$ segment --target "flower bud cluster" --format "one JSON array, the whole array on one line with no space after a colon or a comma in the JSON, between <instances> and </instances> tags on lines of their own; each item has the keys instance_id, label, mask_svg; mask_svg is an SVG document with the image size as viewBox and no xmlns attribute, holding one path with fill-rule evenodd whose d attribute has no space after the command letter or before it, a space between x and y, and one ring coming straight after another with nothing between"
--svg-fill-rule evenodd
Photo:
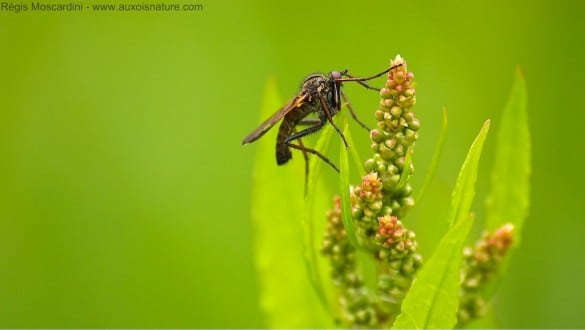
<instances>
[{"instance_id":1,"label":"flower bud cluster","mask_svg":"<svg viewBox=\"0 0 585 330\"><path fill-rule=\"evenodd\" d=\"M398 55L391 63L393 69L389 71L387 82L380 92L381 99L379 108L375 113L377 127L370 132L371 146L374 156L365 162L365 168L367 172L376 172L381 180L384 194L384 206L391 208L391 214L400 218L404 216L407 209L411 208L414 204L411 185L407 182L403 185L398 185L404 172L406 156L408 149L413 147L418 137L418 131L420 127L420 122L415 116L412 108L416 101L414 78L413 72L408 72L406 62ZM411 162L408 171L408 176L412 175L414 168Z\"/></svg>"},{"instance_id":2,"label":"flower bud cluster","mask_svg":"<svg viewBox=\"0 0 585 330\"><path fill-rule=\"evenodd\" d=\"M375 239L380 248L377 256L380 261L391 262L405 258L408 255L415 253L417 245L414 232L405 228L401 222L394 216L390 216L386 215L378 218L379 225Z\"/></svg>"},{"instance_id":3,"label":"flower bud cluster","mask_svg":"<svg viewBox=\"0 0 585 330\"><path fill-rule=\"evenodd\" d=\"M368 249L373 251L377 249L374 238L378 230L378 217L384 214L389 215L392 209L384 208L383 201L382 184L376 172L370 172L363 177L361 185L352 187L350 194L352 203L352 216L356 224L356 234L360 241L361 245Z\"/></svg>"},{"instance_id":4,"label":"flower bud cluster","mask_svg":"<svg viewBox=\"0 0 585 330\"><path fill-rule=\"evenodd\" d=\"M483 289L494 279L506 255L514 240L514 228L512 224L505 224L492 233L484 233L482 237L474 247L466 247L464 250L464 261L462 271L462 281L460 293L460 307L458 313L458 324L463 325L474 319L481 317L485 312L486 301L482 294Z\"/></svg>"},{"instance_id":5,"label":"flower bud cluster","mask_svg":"<svg viewBox=\"0 0 585 330\"><path fill-rule=\"evenodd\" d=\"M341 319L344 324L351 327L366 328L372 328L377 327L378 321L374 303L372 298L367 289L363 280L357 270L355 249L351 244L348 238L342 222L341 205L340 199L337 195L334 199L334 208L327 213L327 226L322 245L321 252L329 258L331 266L331 276L335 285L339 291L339 302L341 309Z\"/></svg>"},{"instance_id":6,"label":"flower bud cluster","mask_svg":"<svg viewBox=\"0 0 585 330\"><path fill-rule=\"evenodd\" d=\"M380 318L386 319L386 324L391 325L396 317L400 312L401 304L411 285L415 274L422 265L422 257L417 253L411 253L400 259L394 260L387 263L382 271L378 276L378 281L377 281L379 302L378 307L378 313L385 316Z\"/></svg>"},{"instance_id":7,"label":"flower bud cluster","mask_svg":"<svg viewBox=\"0 0 585 330\"><path fill-rule=\"evenodd\" d=\"M378 277L379 313L384 315L390 322L400 313L400 308L402 301L409 289L415 274L422 264L422 257L416 251L417 245L414 232L405 228L401 222L397 217L385 215L378 218L379 225L375 240L379 247L376 258L383 262L383 268Z\"/></svg>"},{"instance_id":8,"label":"flower bud cluster","mask_svg":"<svg viewBox=\"0 0 585 330\"><path fill-rule=\"evenodd\" d=\"M363 176L361 184L351 188L352 220L355 224L356 232L360 247L371 253L378 263L377 293L369 293L357 269L355 247L351 245L343 225L339 198L335 199L334 209L328 213L328 223L321 252L330 258L332 268L332 279L339 290L342 319L348 327L374 327L381 328L390 324L400 311L400 305L410 286L416 272L422 263L422 258L416 251L417 245L414 232L405 228L399 218L403 217L408 209L413 206L412 189L408 181L413 171L412 163L406 164L407 151L411 152L417 138L420 124L411 109L415 102L414 75L408 71L404 60L399 55L392 62L385 87L380 90L381 99L379 108L376 112L377 128L371 131L371 136L373 156L364 163L367 174Z\"/></svg>"}]
</instances>

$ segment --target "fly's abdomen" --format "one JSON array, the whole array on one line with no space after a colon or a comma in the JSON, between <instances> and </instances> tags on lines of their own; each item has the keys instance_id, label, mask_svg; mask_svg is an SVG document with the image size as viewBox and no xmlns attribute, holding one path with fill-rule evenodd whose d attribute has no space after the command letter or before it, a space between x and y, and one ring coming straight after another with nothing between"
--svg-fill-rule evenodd
<instances>
[{"instance_id":1,"label":"fly's abdomen","mask_svg":"<svg viewBox=\"0 0 585 330\"><path fill-rule=\"evenodd\" d=\"M291 135L294 128L294 125L285 117L280 126L279 129L276 142L276 160L278 165L282 165L289 161L292 157L291 151L285 141L287 137Z\"/></svg>"},{"instance_id":2,"label":"fly's abdomen","mask_svg":"<svg viewBox=\"0 0 585 330\"><path fill-rule=\"evenodd\" d=\"M279 128L276 144L276 156L277 164L280 165L287 163L292 157L292 154L290 149L285 140L295 132L295 128L300 121L310 113L314 111L314 109L306 104L299 108L287 114L283 119Z\"/></svg>"},{"instance_id":3,"label":"fly's abdomen","mask_svg":"<svg viewBox=\"0 0 585 330\"><path fill-rule=\"evenodd\" d=\"M285 144L277 144L276 151L276 157L277 163L278 165L282 165L289 161L292 157L292 154L290 148Z\"/></svg>"}]
</instances>

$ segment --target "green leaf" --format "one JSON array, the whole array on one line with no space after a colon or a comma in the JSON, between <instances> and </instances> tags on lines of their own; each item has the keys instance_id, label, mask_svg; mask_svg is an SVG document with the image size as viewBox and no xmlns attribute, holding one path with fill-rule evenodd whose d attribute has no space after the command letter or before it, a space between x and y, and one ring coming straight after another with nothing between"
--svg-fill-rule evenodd
<instances>
[{"instance_id":1,"label":"green leaf","mask_svg":"<svg viewBox=\"0 0 585 330\"><path fill-rule=\"evenodd\" d=\"M473 143L463 164L458 177L452 196L450 211L448 222L451 227L457 223L468 217L469 210L475 193L475 184L477 176L477 169L479 160L485 139L491 122L487 120L482 127L478 135Z\"/></svg>"},{"instance_id":2,"label":"green leaf","mask_svg":"<svg viewBox=\"0 0 585 330\"><path fill-rule=\"evenodd\" d=\"M326 310L330 310L330 308L322 280L321 269L326 268L325 259L319 258L317 254L318 246L316 226L320 229L324 229L324 225L318 226L318 224L323 224L323 212L315 212L315 204L331 206L330 192L326 191L325 187L318 180L321 176L321 172L325 163L317 157L311 157L309 163L309 174L307 192L304 201L303 234L303 254L306 267L312 285L319 298L322 305ZM327 124L321 131L315 149L320 151L327 150L333 133L333 127ZM320 216L316 221L316 216Z\"/></svg>"},{"instance_id":3,"label":"green leaf","mask_svg":"<svg viewBox=\"0 0 585 330\"><path fill-rule=\"evenodd\" d=\"M356 147L354 145L350 130L348 129L344 131L344 135L350 147L350 151L354 165L358 171L358 173L361 177L365 174L364 163L361 159L358 152Z\"/></svg>"},{"instance_id":4,"label":"green leaf","mask_svg":"<svg viewBox=\"0 0 585 330\"><path fill-rule=\"evenodd\" d=\"M412 147L408 147L406 154L404 163L403 167L403 171L396 188L398 190L402 189L405 186L409 179L411 174L412 154Z\"/></svg>"},{"instance_id":5,"label":"green leaf","mask_svg":"<svg viewBox=\"0 0 585 330\"><path fill-rule=\"evenodd\" d=\"M319 158L315 156L316 157L310 157L309 165L308 191L306 200L310 202L311 198L308 198L309 194L315 194L316 188L317 179L321 177L321 172L325 164L327 165L324 161ZM328 149L334 129L331 125L325 125L319 133L319 138L316 145L314 149L319 151L323 151Z\"/></svg>"},{"instance_id":6,"label":"green leaf","mask_svg":"<svg viewBox=\"0 0 585 330\"><path fill-rule=\"evenodd\" d=\"M442 153L446 139L448 123L447 112L446 108L443 108L442 117L442 125L432 158L424 180L416 196L415 201L420 201L424 194L428 186L434 177L435 176Z\"/></svg>"},{"instance_id":7,"label":"green leaf","mask_svg":"<svg viewBox=\"0 0 585 330\"><path fill-rule=\"evenodd\" d=\"M507 102L502 113L500 127L498 131L494 165L492 169L490 191L486 200L486 220L485 229L492 232L506 223L511 223L514 227L514 247L520 243L523 224L528 214L530 193L531 151L530 136L527 116L525 80L519 68L516 73L516 78ZM508 251L508 256L503 260L496 278L482 290L483 297L488 299L493 296L504 279L511 259L511 255L515 251Z\"/></svg>"},{"instance_id":8,"label":"green leaf","mask_svg":"<svg viewBox=\"0 0 585 330\"><path fill-rule=\"evenodd\" d=\"M350 169L348 155L348 151L342 141L340 145L340 189L342 213L342 220L349 239L353 246L357 248L358 244L356 234L355 225L352 216L350 194ZM345 120L343 132L346 137L349 131L347 120Z\"/></svg>"},{"instance_id":9,"label":"green leaf","mask_svg":"<svg viewBox=\"0 0 585 330\"><path fill-rule=\"evenodd\" d=\"M252 218L254 229L254 250L260 290L260 307L265 316L265 325L269 327L286 328L300 328L331 327L329 317L321 307L317 297L313 291L307 274L302 251L303 239L301 223L302 218L304 189L303 185L304 169L303 159L301 153L294 153L291 162L283 166L276 166L274 144L277 129L274 128L258 141L246 147L248 152L255 147L256 153L252 186ZM274 81L269 81L266 87L260 122L278 110L282 105L281 99L278 95Z\"/></svg>"},{"instance_id":10,"label":"green leaf","mask_svg":"<svg viewBox=\"0 0 585 330\"><path fill-rule=\"evenodd\" d=\"M468 235L473 223L473 219L469 214L471 203L475 194L475 184L477 176L478 166L484 142L489 129L489 119L484 124L472 145L460 170L452 196L451 210L448 221L451 225L450 229L441 240L434 254L422 267L402 304L401 313L394 322L393 328L399 329L404 328L416 329L437 328L451 328L455 326L457 320L456 315L459 303L460 271L463 244Z\"/></svg>"},{"instance_id":11,"label":"green leaf","mask_svg":"<svg viewBox=\"0 0 585 330\"><path fill-rule=\"evenodd\" d=\"M491 188L486 203L487 215L486 228L491 231L507 222L514 225L516 235L515 244L519 242L519 235L528 212L530 191L531 155L530 137L527 117L525 80L519 68L507 103L503 111L500 126L497 137L497 144L495 154L495 160L491 176Z\"/></svg>"}]
</instances>

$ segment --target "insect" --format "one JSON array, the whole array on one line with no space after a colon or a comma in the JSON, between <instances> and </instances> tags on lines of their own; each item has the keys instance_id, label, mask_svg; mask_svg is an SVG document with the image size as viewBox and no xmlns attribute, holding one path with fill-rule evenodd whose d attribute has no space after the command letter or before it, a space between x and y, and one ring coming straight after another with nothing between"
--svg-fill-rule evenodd
<instances>
[{"instance_id":1,"label":"insect","mask_svg":"<svg viewBox=\"0 0 585 330\"><path fill-rule=\"evenodd\" d=\"M381 76L403 64L399 64L375 75L364 78L355 77L349 74L348 70L340 71L333 71L326 75L318 73L307 76L304 80L298 94L291 99L273 115L267 119L252 132L242 140L243 145L256 141L282 119L277 136L276 147L276 160L278 165L282 165L288 162L292 157L291 148L302 151L305 159L305 183L307 182L308 172L308 153L313 154L329 164L335 171L339 172L338 167L318 151L307 147L303 145L301 138L316 132L329 122L340 136L345 146L349 147L345 137L333 120L333 116L341 110L342 99L346 104L353 119L364 128L369 131L368 127L358 119L342 89L342 82L356 82L366 88L379 91L379 89L371 86L364 82ZM301 131L296 129L300 126L309 126ZM315 114L315 118L308 115ZM298 144L292 142L298 140Z\"/></svg>"}]
</instances>

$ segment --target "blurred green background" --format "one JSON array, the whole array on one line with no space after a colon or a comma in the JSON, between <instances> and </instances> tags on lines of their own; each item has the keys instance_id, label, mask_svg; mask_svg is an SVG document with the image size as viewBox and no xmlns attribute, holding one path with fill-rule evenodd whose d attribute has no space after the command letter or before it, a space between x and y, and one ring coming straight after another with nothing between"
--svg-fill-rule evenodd
<instances>
[{"instance_id":1,"label":"blurred green background","mask_svg":"<svg viewBox=\"0 0 585 330\"><path fill-rule=\"evenodd\" d=\"M405 57L418 82L416 110L423 126L414 161L419 174L425 173L440 127L441 107L449 109L449 132L442 161L429 198L418 205L430 214L445 212L449 193L468 146L486 117L492 119L493 130L487 142L474 210L481 219L500 112L506 101L517 64L523 68L527 80L529 116L533 147L532 205L522 242L499 296L496 316L504 328L585 328L582 302L585 297L585 219L581 205L585 181L582 127L585 120L581 95L585 80L585 3L578 1L481 1L468 4L458 1L311 1L277 2L212 0L203 3L203 12L177 13L66 13L0 12L0 327L142 327L263 327L254 268L250 200L254 145L243 148L239 141L260 122L259 111L266 80L274 77L284 97L292 96L307 73L349 68L356 76L380 72L397 53ZM378 100L371 92L349 85L346 90L361 118L370 123ZM368 150L367 135L354 125L356 145L363 153Z\"/></svg>"}]
</instances>

